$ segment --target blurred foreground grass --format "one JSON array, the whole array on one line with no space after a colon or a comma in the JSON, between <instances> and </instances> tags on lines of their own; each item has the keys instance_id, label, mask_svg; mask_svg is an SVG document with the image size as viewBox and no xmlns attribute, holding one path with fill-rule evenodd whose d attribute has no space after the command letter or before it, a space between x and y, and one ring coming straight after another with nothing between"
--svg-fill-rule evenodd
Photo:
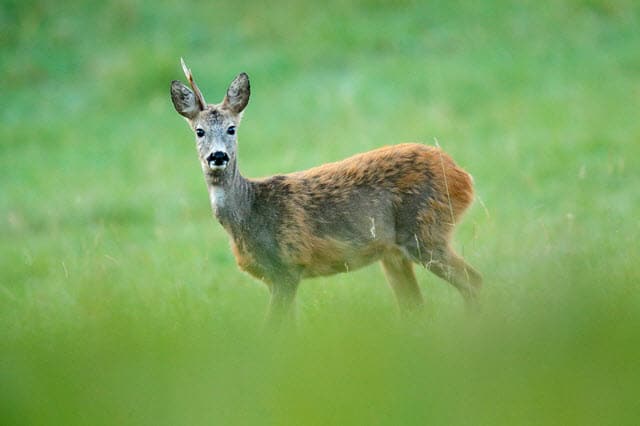
<instances>
[{"instance_id":1,"label":"blurred foreground grass","mask_svg":"<svg viewBox=\"0 0 640 426\"><path fill-rule=\"evenodd\" d=\"M324 5L246 2L236 4L201 2L178 6L168 2L3 2L0 17L0 91L3 95L0 135L0 424L34 424L636 424L640 411L640 308L639 283L640 189L640 9L633 1L495 2L328 2ZM229 81L241 70L251 74L253 96L240 133L240 166L247 177L297 170L387 144L413 140L440 144L475 177L479 199L457 232L456 246L486 277L482 314L466 317L458 293L424 271L417 273L428 302L428 317L406 324L397 321L392 296L377 265L346 275L307 281L300 288L297 333L272 336L259 331L268 296L265 288L237 270L222 229L212 218L190 133L169 102L168 83L181 76L178 57L185 56L209 102L221 97Z\"/></svg>"}]
</instances>

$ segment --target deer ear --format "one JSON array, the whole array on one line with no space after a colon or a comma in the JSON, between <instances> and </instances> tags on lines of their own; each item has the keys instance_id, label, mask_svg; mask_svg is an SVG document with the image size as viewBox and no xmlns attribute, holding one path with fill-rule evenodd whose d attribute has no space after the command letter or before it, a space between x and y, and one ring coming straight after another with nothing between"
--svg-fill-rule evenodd
<instances>
[{"instance_id":1,"label":"deer ear","mask_svg":"<svg viewBox=\"0 0 640 426\"><path fill-rule=\"evenodd\" d=\"M237 114L238 114L244 110L248 103L250 95L250 87L249 78L246 73L240 73L233 81L228 88L227 93L223 101L223 105L227 106L232 111Z\"/></svg>"},{"instance_id":2,"label":"deer ear","mask_svg":"<svg viewBox=\"0 0 640 426\"><path fill-rule=\"evenodd\" d=\"M174 80L171 84L171 96L173 104L177 112L188 119L193 119L202 110L192 90L191 90L180 81Z\"/></svg>"}]
</instances>

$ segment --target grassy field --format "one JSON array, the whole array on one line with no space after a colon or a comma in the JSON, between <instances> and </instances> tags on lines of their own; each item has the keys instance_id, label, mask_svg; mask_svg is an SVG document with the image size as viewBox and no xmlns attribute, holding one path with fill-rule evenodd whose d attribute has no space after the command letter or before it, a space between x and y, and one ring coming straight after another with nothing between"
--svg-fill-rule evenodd
<instances>
[{"instance_id":1,"label":"grassy field","mask_svg":"<svg viewBox=\"0 0 640 426\"><path fill-rule=\"evenodd\" d=\"M203 1L177 5L172 2L114 1L106 3L4 0L0 6L0 198L0 425L386 424L497 425L637 425L640 410L640 5L633 0L513 1L333 1L319 3ZM410 141L437 142L475 177L478 199L456 234L456 248L484 274L483 312L469 317L456 291L424 270L417 271L428 308L427 317L400 323L391 293L377 264L350 274L305 281L299 293L297 333L274 336L260 329L268 298L266 287L237 270L224 229L213 219L190 131L170 105L169 82L182 77L179 57L185 56L209 102L220 99L233 76L244 70L252 77L252 98L239 133L240 166L245 176L254 177L298 170L388 144Z\"/></svg>"}]
</instances>

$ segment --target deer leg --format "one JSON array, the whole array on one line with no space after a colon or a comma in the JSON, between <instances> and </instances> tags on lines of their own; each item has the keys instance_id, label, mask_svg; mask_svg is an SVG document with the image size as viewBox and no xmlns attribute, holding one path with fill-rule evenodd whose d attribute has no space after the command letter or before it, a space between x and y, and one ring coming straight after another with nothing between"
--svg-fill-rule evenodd
<instances>
[{"instance_id":1,"label":"deer leg","mask_svg":"<svg viewBox=\"0 0 640 426\"><path fill-rule=\"evenodd\" d=\"M451 284L458 289L464 298L467 307L473 309L477 308L478 302L478 297L482 284L482 278L479 272L467 263L451 249L447 247L445 250L439 251L435 250L431 252L432 258L428 259L425 263L428 269L433 273Z\"/></svg>"},{"instance_id":2,"label":"deer leg","mask_svg":"<svg viewBox=\"0 0 640 426\"><path fill-rule=\"evenodd\" d=\"M413 264L400 253L393 253L395 254L386 255L381 261L385 275L396 297L400 310L403 315L411 312L420 310L423 304L423 300L422 295L414 274L413 268Z\"/></svg>"},{"instance_id":3,"label":"deer leg","mask_svg":"<svg viewBox=\"0 0 640 426\"><path fill-rule=\"evenodd\" d=\"M268 328L274 329L278 329L287 324L295 324L295 298L298 285L297 281L281 281L273 283L269 286L271 292L271 296L269 308L267 315L266 321Z\"/></svg>"}]
</instances>

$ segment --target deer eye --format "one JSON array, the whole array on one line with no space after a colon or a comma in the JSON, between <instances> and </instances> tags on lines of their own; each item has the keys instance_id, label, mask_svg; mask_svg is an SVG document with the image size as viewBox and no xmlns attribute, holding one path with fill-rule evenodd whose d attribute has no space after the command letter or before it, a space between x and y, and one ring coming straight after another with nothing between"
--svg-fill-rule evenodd
<instances>
[{"instance_id":1,"label":"deer eye","mask_svg":"<svg viewBox=\"0 0 640 426\"><path fill-rule=\"evenodd\" d=\"M230 126L227 130L227 134L232 135L234 135L236 132L236 127L234 126Z\"/></svg>"},{"instance_id":2,"label":"deer eye","mask_svg":"<svg viewBox=\"0 0 640 426\"><path fill-rule=\"evenodd\" d=\"M196 130L196 135L201 138L202 137L205 135L205 131L203 129L199 128L197 129Z\"/></svg>"}]
</instances>

